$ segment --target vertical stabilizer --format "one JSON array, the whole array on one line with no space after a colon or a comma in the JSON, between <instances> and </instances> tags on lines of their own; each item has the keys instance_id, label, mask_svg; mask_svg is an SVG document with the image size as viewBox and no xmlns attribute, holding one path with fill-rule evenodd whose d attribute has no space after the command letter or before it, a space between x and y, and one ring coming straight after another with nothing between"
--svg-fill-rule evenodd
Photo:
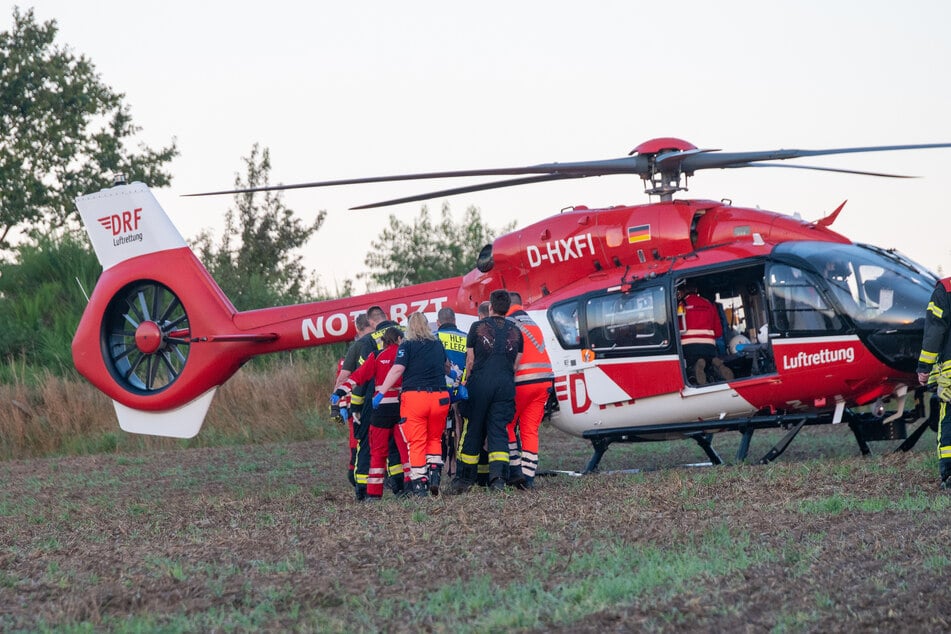
<instances>
[{"instance_id":1,"label":"vertical stabilizer","mask_svg":"<svg viewBox=\"0 0 951 634\"><path fill-rule=\"evenodd\" d=\"M186 246L186 242L167 216L147 186L137 182L127 185L120 185L78 198L76 203L97 256L104 270L133 257Z\"/></svg>"}]
</instances>

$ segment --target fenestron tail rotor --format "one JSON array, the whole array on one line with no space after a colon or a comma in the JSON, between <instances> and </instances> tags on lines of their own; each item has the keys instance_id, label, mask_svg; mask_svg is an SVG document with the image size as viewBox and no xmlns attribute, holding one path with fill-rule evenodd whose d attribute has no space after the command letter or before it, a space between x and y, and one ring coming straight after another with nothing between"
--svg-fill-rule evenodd
<instances>
[{"instance_id":1,"label":"fenestron tail rotor","mask_svg":"<svg viewBox=\"0 0 951 634\"><path fill-rule=\"evenodd\" d=\"M137 394L151 394L163 390L175 382L183 370L188 358L191 343L189 319L178 297L165 285L149 280L144 280L128 285L115 295L103 316L101 337L104 356L113 378L127 390Z\"/></svg>"},{"instance_id":2,"label":"fenestron tail rotor","mask_svg":"<svg viewBox=\"0 0 951 634\"><path fill-rule=\"evenodd\" d=\"M732 169L746 167L783 167L893 178L912 178L895 174L815 166L777 164L767 162L841 154L948 148L951 143L916 144L808 150L794 149L742 152L723 152L717 149L701 149L681 139L666 137L650 140L637 146L627 157L603 160L561 163L544 163L530 166L446 171L319 181L285 185L281 184L241 189L224 190L191 194L185 196L209 196L415 180L492 176L521 176L525 177L480 183L435 191L352 207L358 209L381 207L460 194L550 181L620 174L629 174L639 176L645 184L645 193L660 196L661 200L670 200L676 192L686 190L686 178L703 169Z\"/></svg>"}]
</instances>

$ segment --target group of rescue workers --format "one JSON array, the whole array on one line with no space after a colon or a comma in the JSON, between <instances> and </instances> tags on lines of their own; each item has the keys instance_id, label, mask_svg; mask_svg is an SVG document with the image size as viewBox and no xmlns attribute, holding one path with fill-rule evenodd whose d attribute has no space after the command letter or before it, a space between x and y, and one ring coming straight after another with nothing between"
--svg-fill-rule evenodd
<instances>
[{"instance_id":1,"label":"group of rescue workers","mask_svg":"<svg viewBox=\"0 0 951 634\"><path fill-rule=\"evenodd\" d=\"M405 328L390 320L380 306L373 306L354 320L358 335L341 361L331 401L350 428L349 478L358 500L379 500L387 487L397 495L439 495L444 467L452 478L445 492L460 495L478 483L496 491L508 486L532 489L539 459L539 429L555 378L541 331L524 309L519 294L499 289L479 307L479 318L466 333L457 328L452 308L439 310L435 332L422 312L410 315ZM917 371L921 385L935 385L940 405L938 416L938 452L941 488L951 489L951 344L951 277L938 281L925 312L924 336ZM719 358L716 342L724 334L715 306L688 283L678 293L684 360L689 380L696 385L733 378L731 371Z\"/></svg>"},{"instance_id":2,"label":"group of rescue workers","mask_svg":"<svg viewBox=\"0 0 951 634\"><path fill-rule=\"evenodd\" d=\"M472 324L467 334L458 328L452 308L439 309L435 331L423 313L411 314L404 327L388 319L380 306L373 306L354 320L358 335L341 361L331 403L350 428L349 478L358 501L379 500L387 487L397 496L420 496L464 493L478 483L493 490L533 488L538 462L538 432L552 388L554 377L541 330L523 309L520 294L501 289L493 291L480 308L480 319ZM441 486L444 468L451 479L447 487Z\"/></svg>"}]
</instances>

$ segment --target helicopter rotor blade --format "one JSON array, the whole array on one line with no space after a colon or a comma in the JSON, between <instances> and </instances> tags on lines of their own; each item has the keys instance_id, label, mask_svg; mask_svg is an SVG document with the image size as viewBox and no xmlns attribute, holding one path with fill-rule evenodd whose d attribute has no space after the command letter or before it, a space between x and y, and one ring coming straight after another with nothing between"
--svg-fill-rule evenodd
<instances>
[{"instance_id":1,"label":"helicopter rotor blade","mask_svg":"<svg viewBox=\"0 0 951 634\"><path fill-rule=\"evenodd\" d=\"M951 143L901 145L842 148L819 150L786 149L748 152L724 152L714 149L664 149L655 153L638 154L614 159L561 163L544 163L530 166L429 172L384 176L319 181L284 185L274 185L188 194L183 195L190 197L275 191L388 182L464 177L536 175L518 179L498 181L454 188L356 207L352 209L363 209L417 201L437 197L554 180L617 174L634 174L644 180L657 178L658 174L673 176L680 174L691 176L698 170L765 166L788 167L894 178L912 178L892 174L833 168L770 164L763 162L829 155L922 149L951 148Z\"/></svg>"},{"instance_id":2,"label":"helicopter rotor blade","mask_svg":"<svg viewBox=\"0 0 951 634\"><path fill-rule=\"evenodd\" d=\"M680 163L680 170L691 175L695 170L719 168L751 166L745 165L764 161L793 159L798 158L841 154L923 149L950 148L951 143L940 143L938 144L925 144L842 148L819 150L782 149L773 151L743 152L737 153L696 153L683 159Z\"/></svg>"},{"instance_id":3,"label":"helicopter rotor blade","mask_svg":"<svg viewBox=\"0 0 951 634\"><path fill-rule=\"evenodd\" d=\"M519 167L445 171L321 181L284 185L274 185L187 194L183 197L196 197L248 193L375 183L447 178L487 176L514 176L526 174L539 174L563 178L568 178L614 174L647 173L649 168L645 157L624 157L616 159L565 163L550 163ZM500 187L506 187L506 181L500 181Z\"/></svg>"},{"instance_id":4,"label":"helicopter rotor blade","mask_svg":"<svg viewBox=\"0 0 951 634\"><path fill-rule=\"evenodd\" d=\"M550 181L586 177L582 174L563 175L559 174L550 174L503 181L498 181L431 192L352 207L351 210L359 210L375 208L425 200L434 198L478 191Z\"/></svg>"},{"instance_id":5,"label":"helicopter rotor blade","mask_svg":"<svg viewBox=\"0 0 951 634\"><path fill-rule=\"evenodd\" d=\"M809 166L793 164L767 163L748 163L746 164L738 164L729 166L727 169L747 167L772 167L802 169L807 170L823 171L870 176L890 178L900 178L904 179L919 178L918 176L902 175L877 172L864 171L834 168L815 166Z\"/></svg>"}]
</instances>

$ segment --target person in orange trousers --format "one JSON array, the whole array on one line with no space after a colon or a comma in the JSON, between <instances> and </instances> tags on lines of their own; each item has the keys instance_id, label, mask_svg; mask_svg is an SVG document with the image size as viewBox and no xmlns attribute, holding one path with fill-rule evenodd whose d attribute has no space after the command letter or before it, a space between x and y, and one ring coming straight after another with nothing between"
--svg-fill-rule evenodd
<instances>
[{"instance_id":1,"label":"person in orange trousers","mask_svg":"<svg viewBox=\"0 0 951 634\"><path fill-rule=\"evenodd\" d=\"M520 293L510 292L511 305L506 317L517 325L523 336L524 344L523 353L515 370L515 416L507 427L509 446L509 466L508 483L518 488L533 488L539 457L539 430L544 414L554 376L550 359L546 350L542 331L523 308Z\"/></svg>"},{"instance_id":2,"label":"person in orange trousers","mask_svg":"<svg viewBox=\"0 0 951 634\"><path fill-rule=\"evenodd\" d=\"M417 312L410 316L406 330L406 338L397 351L393 366L382 383L377 388L374 402L389 390L398 380L402 380L400 414L405 420L401 426L409 451L410 473L410 495L424 497L430 494L438 495L443 465L442 452L442 437L450 404L450 398L446 378L449 367L444 346L434 335L424 314Z\"/></svg>"}]
</instances>

